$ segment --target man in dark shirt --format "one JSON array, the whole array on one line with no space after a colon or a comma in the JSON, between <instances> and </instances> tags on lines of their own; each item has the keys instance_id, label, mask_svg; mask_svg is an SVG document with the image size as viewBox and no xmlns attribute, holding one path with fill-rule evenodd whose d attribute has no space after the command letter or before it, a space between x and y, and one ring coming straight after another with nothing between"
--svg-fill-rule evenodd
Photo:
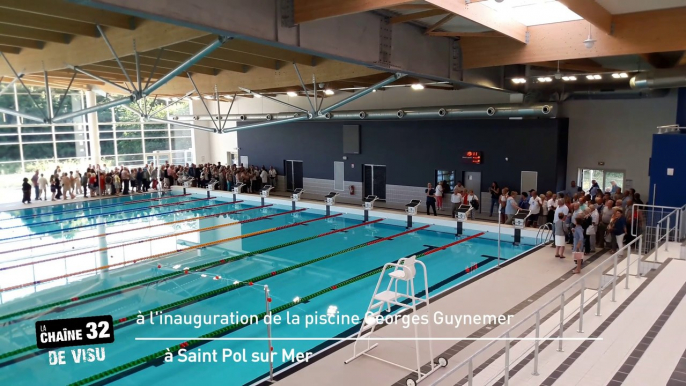
<instances>
[{"instance_id":1,"label":"man in dark shirt","mask_svg":"<svg viewBox=\"0 0 686 386\"><path fill-rule=\"evenodd\" d=\"M428 183L427 188L426 190L425 188L426 197L427 215L430 215L430 208L433 208L434 216L437 216L436 207L435 191L433 188L431 183Z\"/></svg>"},{"instance_id":2,"label":"man in dark shirt","mask_svg":"<svg viewBox=\"0 0 686 386\"><path fill-rule=\"evenodd\" d=\"M627 223L622 209L617 209L614 215L614 225L612 233L615 236L618 249L616 250L621 250L624 245L624 238L626 231L626 227Z\"/></svg>"}]
</instances>

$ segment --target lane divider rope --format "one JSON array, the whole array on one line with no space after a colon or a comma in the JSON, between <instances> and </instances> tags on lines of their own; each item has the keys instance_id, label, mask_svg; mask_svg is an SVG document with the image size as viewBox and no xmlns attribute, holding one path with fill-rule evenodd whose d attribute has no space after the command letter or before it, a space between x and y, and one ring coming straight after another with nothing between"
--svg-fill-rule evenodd
<instances>
[{"instance_id":1,"label":"lane divider rope","mask_svg":"<svg viewBox=\"0 0 686 386\"><path fill-rule=\"evenodd\" d=\"M40 226L48 224L52 224L77 220L84 218L101 217L99 216L105 217L116 214L125 213L135 211L143 211L154 208L165 207L179 205L183 205L194 202L208 200L208 198L198 198L189 200L170 203L160 204L144 207L108 212L97 214L92 214L75 217L44 221L6 227L0 227L0 230L6 230L25 227Z\"/></svg>"},{"instance_id":2,"label":"lane divider rope","mask_svg":"<svg viewBox=\"0 0 686 386\"><path fill-rule=\"evenodd\" d=\"M8 267L5 269L17 268L23 266L33 265L33 264L51 261L93 253L102 252L117 248L125 248L123 247L174 237L181 236L186 234L197 233L214 230L254 221L302 211L307 209L297 209L299 210L278 213L253 219L244 220L241 222L236 222L197 229L135 241L133 242L121 244L111 247L100 248L85 252L80 252L40 261L41 262L31 262L22 264L12 267ZM76 276L120 266L158 258L165 254L176 253L187 250L185 249L177 250L132 260L109 264L98 267L44 279L8 287L4 288L0 288L0 293L26 287L49 282L73 276ZM254 232L249 234L238 236L237 237L243 238L256 233Z\"/></svg>"},{"instance_id":3,"label":"lane divider rope","mask_svg":"<svg viewBox=\"0 0 686 386\"><path fill-rule=\"evenodd\" d=\"M236 323L200 336L198 340L190 340L129 362L111 369L80 380L69 384L69 386L82 386L93 382L99 380L153 361L158 361L162 359L164 355L170 352L174 354L183 348L188 349L207 342L199 339L209 339L226 335L233 332L250 325L250 323ZM298 298L298 301L292 301L272 309L271 314L279 313L294 307L301 303L306 302L342 287L378 274L382 271L383 266L380 267L335 284L306 296ZM475 238L485 234L482 232L468 237L438 248L433 249L425 253L416 256L417 260L428 255ZM263 320L268 313L264 312L256 315L258 320ZM270 346L270 351L274 348Z\"/></svg>"},{"instance_id":4,"label":"lane divider rope","mask_svg":"<svg viewBox=\"0 0 686 386\"><path fill-rule=\"evenodd\" d=\"M143 227L128 229L112 232L64 240L40 245L41 246L35 246L41 248L54 245L65 244L77 241L80 241L92 238L97 238L124 233L149 229L156 227L200 220L212 217L237 213L239 212L273 206L273 204L267 204L269 205L253 207L230 211L190 218L155 224L151 224ZM194 208L186 209L175 212L176 213L180 213L192 211L202 210L213 207L234 204L243 202L243 200L237 200L237 201L215 204ZM19 248L11 250L0 251L0 255L15 252L22 251L28 248ZM0 268L1 272L4 268ZM29 248L33 249L34 247Z\"/></svg>"},{"instance_id":5,"label":"lane divider rope","mask_svg":"<svg viewBox=\"0 0 686 386\"><path fill-rule=\"evenodd\" d=\"M6 242L12 240L48 235L56 233L61 233L84 228L93 227L101 225L108 225L125 221L130 221L136 219L141 219L154 216L159 216L177 213L181 212L177 210L175 211L163 212L128 218L109 221L104 222L100 223L88 224L72 227L32 234L22 235L1 239L0 238L0 242ZM217 198L215 197L208 197L210 198L197 199L200 200L212 200Z\"/></svg>"},{"instance_id":6,"label":"lane divider rope","mask_svg":"<svg viewBox=\"0 0 686 386\"><path fill-rule=\"evenodd\" d=\"M0 320L10 319L15 317L80 301L142 285L156 283L171 278L187 274L185 271L177 271L164 274L115 287L113 287L67 299L4 315L0 315ZM188 272L195 271L225 264L255 255L272 251L278 249L346 230L344 229L304 238L250 252L245 253L228 258L226 258L189 268ZM190 247L180 252L223 243L241 238L251 237L266 233L284 229L312 222L340 216L341 213L273 228L267 230L255 232L241 236L237 236ZM377 223L382 219L378 219L364 224ZM176 251L164 253L169 255L179 253ZM245 221L255 221L258 219L251 219Z\"/></svg>"},{"instance_id":7,"label":"lane divider rope","mask_svg":"<svg viewBox=\"0 0 686 386\"><path fill-rule=\"evenodd\" d=\"M129 205L143 202L156 201L160 201L165 199L183 197L192 195L190 194L182 194L178 195L173 195L158 197L147 199L135 200L118 203L109 204L91 207L87 207L72 209L68 209L60 211L44 212L35 214L15 216L15 217L4 219L0 219L0 222L5 221L49 215L53 215L66 213L70 212L92 210L121 205ZM113 197L109 199L120 198L118 197ZM84 204L89 202L87 200Z\"/></svg>"},{"instance_id":8,"label":"lane divider rope","mask_svg":"<svg viewBox=\"0 0 686 386\"><path fill-rule=\"evenodd\" d=\"M184 306L229 292L245 286L251 286L255 283L293 270L297 269L374 244L376 243L365 242L351 247L300 263L253 277L239 282L171 303L160 306L121 318L115 318L113 322L114 326L118 326L129 321L136 320L139 315L148 315L160 311L163 313L166 311L175 310ZM37 345L33 345L22 348L0 355L0 360L37 349ZM390 240L397 237L422 230L427 228L431 225L426 225L421 227L400 233L383 239L383 241ZM319 237L345 231L369 224L370 222L358 224L331 232L326 233L318 236ZM378 222L383 220L379 219L373 222ZM119 327L124 327L127 325L123 325Z\"/></svg>"}]
</instances>

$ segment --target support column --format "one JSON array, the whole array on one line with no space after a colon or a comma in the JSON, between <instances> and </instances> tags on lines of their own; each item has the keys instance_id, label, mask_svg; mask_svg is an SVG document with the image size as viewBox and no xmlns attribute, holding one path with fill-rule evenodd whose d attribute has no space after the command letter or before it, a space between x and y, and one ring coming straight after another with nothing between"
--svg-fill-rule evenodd
<instances>
[{"instance_id":1,"label":"support column","mask_svg":"<svg viewBox=\"0 0 686 386\"><path fill-rule=\"evenodd\" d=\"M92 164L100 164L101 154L99 139L99 133L97 111L92 113L88 114L88 130L90 139L89 146ZM93 91L85 91L86 107L89 108L94 106L97 104L96 95Z\"/></svg>"}]
</instances>

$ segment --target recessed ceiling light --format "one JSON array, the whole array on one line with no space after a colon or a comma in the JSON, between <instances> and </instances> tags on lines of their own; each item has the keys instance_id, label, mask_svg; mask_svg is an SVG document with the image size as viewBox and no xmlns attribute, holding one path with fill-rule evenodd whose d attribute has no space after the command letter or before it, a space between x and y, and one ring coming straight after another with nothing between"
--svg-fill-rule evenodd
<instances>
[{"instance_id":1,"label":"recessed ceiling light","mask_svg":"<svg viewBox=\"0 0 686 386\"><path fill-rule=\"evenodd\" d=\"M411 87L412 89L416 90L420 90L424 89L424 85L417 83L416 84L412 84Z\"/></svg>"},{"instance_id":2,"label":"recessed ceiling light","mask_svg":"<svg viewBox=\"0 0 686 386\"><path fill-rule=\"evenodd\" d=\"M524 78L513 78L512 81L513 83L518 84L522 84L526 83L526 79Z\"/></svg>"},{"instance_id":3,"label":"recessed ceiling light","mask_svg":"<svg viewBox=\"0 0 686 386\"><path fill-rule=\"evenodd\" d=\"M548 77L539 77L538 80L540 82L546 83L547 82L552 82L552 78Z\"/></svg>"},{"instance_id":4,"label":"recessed ceiling light","mask_svg":"<svg viewBox=\"0 0 686 386\"><path fill-rule=\"evenodd\" d=\"M625 73L614 73L613 72L612 77L616 79L623 78L628 78L628 75Z\"/></svg>"},{"instance_id":5,"label":"recessed ceiling light","mask_svg":"<svg viewBox=\"0 0 686 386\"><path fill-rule=\"evenodd\" d=\"M334 91L330 89L326 89L325 91L324 89L324 93L327 95L334 95ZM377 90L372 90L375 91Z\"/></svg>"},{"instance_id":6,"label":"recessed ceiling light","mask_svg":"<svg viewBox=\"0 0 686 386\"><path fill-rule=\"evenodd\" d=\"M292 91L288 91L287 94L290 97L295 97L299 95L297 93Z\"/></svg>"},{"instance_id":7,"label":"recessed ceiling light","mask_svg":"<svg viewBox=\"0 0 686 386\"><path fill-rule=\"evenodd\" d=\"M578 79L574 76L563 76L562 79L564 81L575 81Z\"/></svg>"},{"instance_id":8,"label":"recessed ceiling light","mask_svg":"<svg viewBox=\"0 0 686 386\"><path fill-rule=\"evenodd\" d=\"M596 75L598 74L594 75L594 80L598 80L602 79L602 76L600 75Z\"/></svg>"},{"instance_id":9,"label":"recessed ceiling light","mask_svg":"<svg viewBox=\"0 0 686 386\"><path fill-rule=\"evenodd\" d=\"M620 78L620 74L616 73L614 73L613 72L612 77L616 79Z\"/></svg>"}]
</instances>

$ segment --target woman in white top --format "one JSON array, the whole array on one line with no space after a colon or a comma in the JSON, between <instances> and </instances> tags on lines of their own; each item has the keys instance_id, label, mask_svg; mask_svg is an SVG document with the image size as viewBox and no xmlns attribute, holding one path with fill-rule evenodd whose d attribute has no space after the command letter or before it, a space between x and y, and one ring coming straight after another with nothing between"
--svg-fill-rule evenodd
<instances>
[{"instance_id":1,"label":"woman in white top","mask_svg":"<svg viewBox=\"0 0 686 386\"><path fill-rule=\"evenodd\" d=\"M505 187L501 190L501 194L499 198L500 204L500 210L501 222L503 222L504 223L507 217L505 214L505 208L507 204L507 200L509 195L509 188Z\"/></svg>"},{"instance_id":2,"label":"woman in white top","mask_svg":"<svg viewBox=\"0 0 686 386\"><path fill-rule=\"evenodd\" d=\"M468 194L466 198L467 203L472 207L472 211L471 209L470 214L471 219L474 219L474 211L473 204L472 206L473 201L479 201L477 197L474 193L473 190L469 190Z\"/></svg>"},{"instance_id":3,"label":"woman in white top","mask_svg":"<svg viewBox=\"0 0 686 386\"><path fill-rule=\"evenodd\" d=\"M435 196L437 203L437 208L438 210L442 210L443 198L443 187L442 187L440 182L436 184L435 191Z\"/></svg>"},{"instance_id":4,"label":"woman in white top","mask_svg":"<svg viewBox=\"0 0 686 386\"><path fill-rule=\"evenodd\" d=\"M462 196L457 186L454 189L453 193L451 195L451 216L454 218L457 209L462 202Z\"/></svg>"}]
</instances>

